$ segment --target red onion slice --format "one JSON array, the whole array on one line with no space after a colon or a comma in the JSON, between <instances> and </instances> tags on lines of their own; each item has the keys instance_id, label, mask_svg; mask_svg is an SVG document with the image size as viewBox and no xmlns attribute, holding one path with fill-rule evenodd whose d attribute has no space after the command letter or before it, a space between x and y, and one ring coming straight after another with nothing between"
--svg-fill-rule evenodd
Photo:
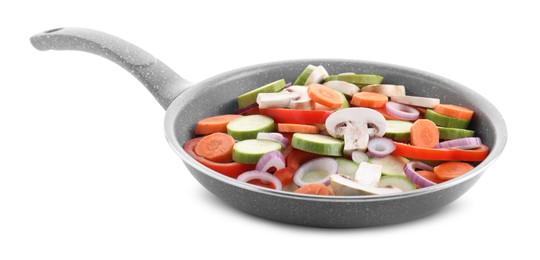
<instances>
[{"instance_id":1,"label":"red onion slice","mask_svg":"<svg viewBox=\"0 0 540 260\"><path fill-rule=\"evenodd\" d=\"M256 171L267 172L271 167L275 167L277 171L278 170L284 168L285 168L285 160L281 152L277 151L273 151L265 154L261 157L256 165Z\"/></svg>"},{"instance_id":2,"label":"red onion slice","mask_svg":"<svg viewBox=\"0 0 540 260\"><path fill-rule=\"evenodd\" d=\"M259 132L257 135L257 139L263 139L268 140L277 141L281 143L283 148L285 148L286 147L288 143L288 139L281 134L279 133L269 133Z\"/></svg>"},{"instance_id":3,"label":"red onion slice","mask_svg":"<svg viewBox=\"0 0 540 260\"><path fill-rule=\"evenodd\" d=\"M271 174L270 173L254 170L252 171L244 172L237 177L237 180L243 182L248 182L255 179L258 179L264 182L265 181L269 182L273 184L276 190L282 190L282 185L279 179Z\"/></svg>"},{"instance_id":4,"label":"red onion slice","mask_svg":"<svg viewBox=\"0 0 540 260\"><path fill-rule=\"evenodd\" d=\"M406 105L391 101L390 101L386 103L386 112L390 115L397 118L405 120L414 120L418 119L419 115L419 111L416 109L412 107Z\"/></svg>"},{"instance_id":5,"label":"red onion slice","mask_svg":"<svg viewBox=\"0 0 540 260\"><path fill-rule=\"evenodd\" d=\"M466 150L471 149L475 149L481 146L482 144L481 139L478 137L470 137L466 138L462 138L450 140L438 143L435 148L449 148L464 149Z\"/></svg>"},{"instance_id":6,"label":"red onion slice","mask_svg":"<svg viewBox=\"0 0 540 260\"><path fill-rule=\"evenodd\" d=\"M294 183L300 187L312 183L319 183L327 185L330 183L330 176L336 174L337 174L338 166L337 162L333 158L325 157L314 159L301 165L296 172L293 179Z\"/></svg>"},{"instance_id":7,"label":"red onion slice","mask_svg":"<svg viewBox=\"0 0 540 260\"><path fill-rule=\"evenodd\" d=\"M416 161L410 161L404 166L403 170L407 177L414 183L420 187L426 187L431 186L437 184L427 179L416 173L415 169L419 169L429 171L434 171L433 167L430 166L424 163Z\"/></svg>"},{"instance_id":8,"label":"red onion slice","mask_svg":"<svg viewBox=\"0 0 540 260\"><path fill-rule=\"evenodd\" d=\"M255 108L259 106L258 103L254 103L252 104L251 104L245 107L235 110L234 114L242 114L249 110L253 108Z\"/></svg>"},{"instance_id":9,"label":"red onion slice","mask_svg":"<svg viewBox=\"0 0 540 260\"><path fill-rule=\"evenodd\" d=\"M378 158L383 158L387 156L391 153L396 149L396 146L393 141L387 138L381 137L374 137L376 138L371 138L368 143L368 153L367 151L368 156Z\"/></svg>"}]
</instances>

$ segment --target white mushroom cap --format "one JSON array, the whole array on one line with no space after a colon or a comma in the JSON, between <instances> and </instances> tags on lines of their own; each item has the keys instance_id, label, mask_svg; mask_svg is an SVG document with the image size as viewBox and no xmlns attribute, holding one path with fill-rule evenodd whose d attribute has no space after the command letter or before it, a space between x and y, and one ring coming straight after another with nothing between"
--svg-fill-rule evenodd
<instances>
[{"instance_id":1,"label":"white mushroom cap","mask_svg":"<svg viewBox=\"0 0 540 260\"><path fill-rule=\"evenodd\" d=\"M304 85L309 85L312 83L321 83L324 79L330 75L328 73L323 66L317 66L305 81Z\"/></svg>"},{"instance_id":2,"label":"white mushroom cap","mask_svg":"<svg viewBox=\"0 0 540 260\"><path fill-rule=\"evenodd\" d=\"M283 107L289 107L292 100L299 98L301 96L297 93L291 92L280 92L276 93L259 93L257 96L256 102L258 103L259 107L260 108Z\"/></svg>"},{"instance_id":3,"label":"white mushroom cap","mask_svg":"<svg viewBox=\"0 0 540 260\"><path fill-rule=\"evenodd\" d=\"M346 95L351 96L352 96L360 91L359 87L351 83L350 83L343 81L335 80L333 81L329 81L324 83L323 85L329 87L333 89L341 92Z\"/></svg>"},{"instance_id":4,"label":"white mushroom cap","mask_svg":"<svg viewBox=\"0 0 540 260\"><path fill-rule=\"evenodd\" d=\"M383 115L373 109L365 108L345 108L337 111L331 114L326 120L325 125L327 130L330 135L336 138L343 138L345 142L344 153L348 155L355 151L365 151L370 137L375 136L382 137L386 131L386 121Z\"/></svg>"},{"instance_id":5,"label":"white mushroom cap","mask_svg":"<svg viewBox=\"0 0 540 260\"><path fill-rule=\"evenodd\" d=\"M381 137L385 134L386 130L386 120L382 114L372 109L366 108L362 108L359 107L355 108L349 108L341 109L331 114L326 120L325 124L326 128L330 135L334 137L339 138L343 136L343 127L357 126L362 127L362 125L366 125L368 129L369 128L374 130L372 135L376 136Z\"/></svg>"},{"instance_id":6,"label":"white mushroom cap","mask_svg":"<svg viewBox=\"0 0 540 260\"><path fill-rule=\"evenodd\" d=\"M307 92L307 87L303 86L294 85L284 90L290 92L298 94L298 98L294 99L290 102L290 108L293 109L311 110L315 106L314 101L312 101Z\"/></svg>"}]
</instances>

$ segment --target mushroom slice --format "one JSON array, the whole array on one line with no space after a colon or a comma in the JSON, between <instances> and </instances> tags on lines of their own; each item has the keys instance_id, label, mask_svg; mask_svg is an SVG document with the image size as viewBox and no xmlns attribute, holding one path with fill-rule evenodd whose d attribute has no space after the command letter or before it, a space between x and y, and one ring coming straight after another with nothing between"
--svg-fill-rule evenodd
<instances>
[{"instance_id":1,"label":"mushroom slice","mask_svg":"<svg viewBox=\"0 0 540 260\"><path fill-rule=\"evenodd\" d=\"M336 138L343 138L345 142L344 151L345 154L349 155L354 151L366 151L369 138L375 136L382 137L386 130L386 121L383 115L373 109L365 108L345 108L332 113L326 120L325 125L327 130L330 135Z\"/></svg>"},{"instance_id":2,"label":"mushroom slice","mask_svg":"<svg viewBox=\"0 0 540 260\"><path fill-rule=\"evenodd\" d=\"M326 128L330 135L338 138L343 136L343 131L345 127L354 126L367 125L372 136L382 137L386 131L386 121L383 115L373 109L356 107L357 108L349 108L341 109L333 113L326 119L325 124Z\"/></svg>"},{"instance_id":3,"label":"mushroom slice","mask_svg":"<svg viewBox=\"0 0 540 260\"><path fill-rule=\"evenodd\" d=\"M272 108L276 107L280 108L285 107L289 107L291 103L292 100L297 99L300 97L300 93L290 92L280 92L276 93L258 93L256 101L259 106L259 108Z\"/></svg>"},{"instance_id":4,"label":"mushroom slice","mask_svg":"<svg viewBox=\"0 0 540 260\"><path fill-rule=\"evenodd\" d=\"M307 92L307 87L303 86L300 86L294 85L286 89L283 91L295 93L299 96L298 97L290 101L290 108L292 109L311 110L315 107L315 103L309 96Z\"/></svg>"},{"instance_id":5,"label":"mushroom slice","mask_svg":"<svg viewBox=\"0 0 540 260\"><path fill-rule=\"evenodd\" d=\"M329 81L324 83L323 85L329 87L342 93L348 96L352 96L360 91L359 87L353 84L343 81L336 80L334 81Z\"/></svg>"},{"instance_id":6,"label":"mushroom slice","mask_svg":"<svg viewBox=\"0 0 540 260\"><path fill-rule=\"evenodd\" d=\"M335 195L340 196L370 195L380 195L398 193L403 191L393 187L389 188L363 185L347 178L342 175L335 174L330 177L331 186Z\"/></svg>"},{"instance_id":7,"label":"mushroom slice","mask_svg":"<svg viewBox=\"0 0 540 260\"><path fill-rule=\"evenodd\" d=\"M365 152L367 150L367 146L369 141L369 135L368 128L366 124L357 125L351 124L352 125L343 128L344 149L343 151L345 155L352 155L352 152L357 151Z\"/></svg>"},{"instance_id":8,"label":"mushroom slice","mask_svg":"<svg viewBox=\"0 0 540 260\"><path fill-rule=\"evenodd\" d=\"M324 79L324 78L329 76L328 72L327 72L323 66L317 66L309 76L304 84L306 86L310 85L312 83L321 83Z\"/></svg>"},{"instance_id":9,"label":"mushroom slice","mask_svg":"<svg viewBox=\"0 0 540 260\"><path fill-rule=\"evenodd\" d=\"M377 164L373 164L365 162L361 162L357 170L355 176L355 181L361 184L361 185L377 187L381 178L382 174L382 166Z\"/></svg>"},{"instance_id":10,"label":"mushroom slice","mask_svg":"<svg viewBox=\"0 0 540 260\"><path fill-rule=\"evenodd\" d=\"M390 97L391 96L404 96L406 95L405 88L403 85L381 84L372 84L374 85L369 85L362 88L361 91L364 92L372 92L382 94Z\"/></svg>"}]
</instances>

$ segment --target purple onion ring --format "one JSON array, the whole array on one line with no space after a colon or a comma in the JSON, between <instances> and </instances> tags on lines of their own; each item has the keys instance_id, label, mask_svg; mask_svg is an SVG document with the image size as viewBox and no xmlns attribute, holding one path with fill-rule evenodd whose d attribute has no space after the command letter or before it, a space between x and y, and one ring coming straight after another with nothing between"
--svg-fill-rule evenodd
<instances>
[{"instance_id":1,"label":"purple onion ring","mask_svg":"<svg viewBox=\"0 0 540 260\"><path fill-rule=\"evenodd\" d=\"M282 190L282 185L280 180L276 177L269 173L255 170L251 171L248 171L241 174L237 177L237 180L243 182L248 182L255 179L260 179L258 180L264 181L271 182L274 186L276 190Z\"/></svg>"},{"instance_id":2,"label":"purple onion ring","mask_svg":"<svg viewBox=\"0 0 540 260\"><path fill-rule=\"evenodd\" d=\"M259 106L258 103L254 103L252 104L251 104L245 107L237 109L234 113L237 114L242 114L253 108L255 108Z\"/></svg>"},{"instance_id":3,"label":"purple onion ring","mask_svg":"<svg viewBox=\"0 0 540 260\"><path fill-rule=\"evenodd\" d=\"M288 139L285 137L280 133L269 133L261 132L257 134L257 139L263 139L268 140L277 141L281 143L283 148L285 148L286 147L288 143Z\"/></svg>"},{"instance_id":4,"label":"purple onion ring","mask_svg":"<svg viewBox=\"0 0 540 260\"><path fill-rule=\"evenodd\" d=\"M272 151L265 154L261 157L256 165L256 171L267 172L269 168L275 167L277 171L278 170L284 168L285 168L285 160L281 152L277 151Z\"/></svg>"},{"instance_id":5,"label":"purple onion ring","mask_svg":"<svg viewBox=\"0 0 540 260\"><path fill-rule=\"evenodd\" d=\"M379 158L383 158L387 156L393 152L396 148L396 147L395 143L391 140L387 138L381 137L374 137L376 138L371 138L368 143L368 150L367 154L371 157Z\"/></svg>"},{"instance_id":6,"label":"purple onion ring","mask_svg":"<svg viewBox=\"0 0 540 260\"><path fill-rule=\"evenodd\" d=\"M312 183L319 183L328 185L330 181L330 176L336 174L338 170L338 165L335 159L327 157L323 157L321 158L313 159L301 165L296 172L293 178L294 183L298 186L301 187L307 184ZM303 180L306 174L315 171L323 171L327 173L325 177L318 180L310 181L308 182Z\"/></svg>"},{"instance_id":7,"label":"purple onion ring","mask_svg":"<svg viewBox=\"0 0 540 260\"><path fill-rule=\"evenodd\" d=\"M390 101L386 103L386 112L390 115L397 118L404 120L414 120L418 119L419 115L419 111L416 109L412 107L406 105L391 101Z\"/></svg>"},{"instance_id":8,"label":"purple onion ring","mask_svg":"<svg viewBox=\"0 0 540 260\"><path fill-rule=\"evenodd\" d=\"M447 148L466 149L464 150L479 148L482 144L481 139L478 137L468 137L466 138L462 138L450 140L438 143L435 148Z\"/></svg>"},{"instance_id":9,"label":"purple onion ring","mask_svg":"<svg viewBox=\"0 0 540 260\"><path fill-rule=\"evenodd\" d=\"M432 171L435 170L431 166L421 162L415 161L410 161L405 165L403 170L406 175L410 180L421 188L431 186L437 184L425 178L417 173L415 169L419 169L428 171Z\"/></svg>"}]
</instances>

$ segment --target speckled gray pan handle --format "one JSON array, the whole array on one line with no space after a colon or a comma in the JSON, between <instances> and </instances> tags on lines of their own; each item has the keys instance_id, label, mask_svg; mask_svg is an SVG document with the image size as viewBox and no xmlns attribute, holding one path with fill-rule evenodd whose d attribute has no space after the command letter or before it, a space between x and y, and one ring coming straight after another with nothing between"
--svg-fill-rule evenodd
<instances>
[{"instance_id":1,"label":"speckled gray pan handle","mask_svg":"<svg viewBox=\"0 0 540 260\"><path fill-rule=\"evenodd\" d=\"M142 49L126 41L114 36L99 31L82 28L59 28L46 31L35 35L31 37L31 42L35 48L43 51L48 50L77 50L92 53L108 59L116 63L125 69L138 79L152 94L164 109L167 109L171 102L183 91L191 84L181 77L166 65Z\"/></svg>"}]
</instances>

